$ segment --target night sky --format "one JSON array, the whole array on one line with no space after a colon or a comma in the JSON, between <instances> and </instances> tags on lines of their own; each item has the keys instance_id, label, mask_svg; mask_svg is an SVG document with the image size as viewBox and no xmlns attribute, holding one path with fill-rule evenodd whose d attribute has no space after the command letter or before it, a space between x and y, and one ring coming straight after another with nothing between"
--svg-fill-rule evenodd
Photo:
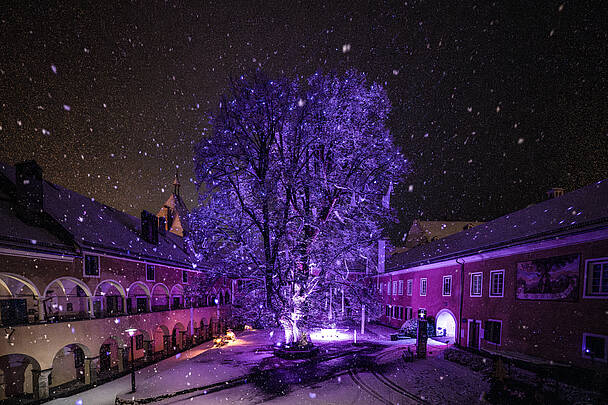
<instances>
[{"instance_id":1,"label":"night sky","mask_svg":"<svg viewBox=\"0 0 608 405\"><path fill-rule=\"evenodd\" d=\"M356 67L373 80L385 84L393 105L391 130L415 169L395 195L401 218L487 220L541 200L547 188L558 185L570 191L608 176L607 7L600 2L570 1L513 1L303 2L279 1L205 2L165 1L118 2L105 0L92 2L2 2L0 9L0 161L10 163L35 158L49 180L136 215L144 208L155 212L168 197L177 165L187 206L195 205L196 193L192 178L192 150L229 79L260 67L272 75L305 76L317 70L328 71Z\"/></svg>"}]
</instances>

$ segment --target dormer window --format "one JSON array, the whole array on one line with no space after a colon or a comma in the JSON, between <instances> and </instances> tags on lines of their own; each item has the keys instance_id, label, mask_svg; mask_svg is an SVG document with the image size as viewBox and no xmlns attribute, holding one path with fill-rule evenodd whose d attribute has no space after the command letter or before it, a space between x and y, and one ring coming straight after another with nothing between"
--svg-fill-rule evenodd
<instances>
[{"instance_id":1,"label":"dormer window","mask_svg":"<svg viewBox=\"0 0 608 405\"><path fill-rule=\"evenodd\" d=\"M93 277L99 277L100 273L99 256L91 255L85 255L84 262L84 276Z\"/></svg>"}]
</instances>

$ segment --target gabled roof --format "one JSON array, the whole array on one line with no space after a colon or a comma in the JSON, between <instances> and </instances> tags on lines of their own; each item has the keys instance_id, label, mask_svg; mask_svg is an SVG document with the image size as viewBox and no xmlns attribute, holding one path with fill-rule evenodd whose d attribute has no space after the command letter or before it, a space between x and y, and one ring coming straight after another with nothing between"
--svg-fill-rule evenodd
<instances>
[{"instance_id":1,"label":"gabled roof","mask_svg":"<svg viewBox=\"0 0 608 405\"><path fill-rule=\"evenodd\" d=\"M45 181L43 185L44 201L44 210L68 232L73 236L74 241L81 249L147 260L166 265L192 268L190 257L184 248L182 238L171 233L159 234L159 244L153 244L146 242L141 236L141 219L132 216L58 185ZM15 180L15 168L11 166L0 163L0 172L14 184Z\"/></svg>"},{"instance_id":2,"label":"gabled roof","mask_svg":"<svg viewBox=\"0 0 608 405\"><path fill-rule=\"evenodd\" d=\"M463 256L520 244L562 236L574 233L602 228L608 229L608 178L601 181L558 197L537 204L447 237L392 256L387 263L387 271L393 271L456 258Z\"/></svg>"},{"instance_id":3,"label":"gabled roof","mask_svg":"<svg viewBox=\"0 0 608 405\"><path fill-rule=\"evenodd\" d=\"M416 219L413 222L408 232L405 245L405 249L402 248L398 250L405 250L433 241L444 238L448 236L481 224L484 222L466 221L426 221Z\"/></svg>"}]
</instances>

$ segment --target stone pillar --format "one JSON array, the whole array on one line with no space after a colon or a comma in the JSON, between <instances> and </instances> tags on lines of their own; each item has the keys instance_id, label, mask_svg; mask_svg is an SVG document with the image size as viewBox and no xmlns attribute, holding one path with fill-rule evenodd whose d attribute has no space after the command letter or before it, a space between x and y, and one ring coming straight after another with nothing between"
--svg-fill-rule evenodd
<instances>
[{"instance_id":1,"label":"stone pillar","mask_svg":"<svg viewBox=\"0 0 608 405\"><path fill-rule=\"evenodd\" d=\"M85 358L84 365L84 370L85 384L89 385L97 383L97 374L99 362L99 356L95 356L97 357Z\"/></svg>"},{"instance_id":2,"label":"stone pillar","mask_svg":"<svg viewBox=\"0 0 608 405\"><path fill-rule=\"evenodd\" d=\"M42 370L32 370L33 385L34 395L34 399L37 400L45 399L49 397L49 378L53 368Z\"/></svg>"},{"instance_id":3,"label":"stone pillar","mask_svg":"<svg viewBox=\"0 0 608 405\"><path fill-rule=\"evenodd\" d=\"M154 357L154 341L152 340L144 340L144 361L149 362L153 361Z\"/></svg>"},{"instance_id":4,"label":"stone pillar","mask_svg":"<svg viewBox=\"0 0 608 405\"><path fill-rule=\"evenodd\" d=\"M118 372L121 373L124 371L125 367L125 348L121 347L119 347L118 350Z\"/></svg>"},{"instance_id":5,"label":"stone pillar","mask_svg":"<svg viewBox=\"0 0 608 405\"><path fill-rule=\"evenodd\" d=\"M163 351L164 356L168 356L171 352L171 335L163 335L163 347L164 347Z\"/></svg>"},{"instance_id":6,"label":"stone pillar","mask_svg":"<svg viewBox=\"0 0 608 405\"><path fill-rule=\"evenodd\" d=\"M45 305L42 298L38 298L38 320L40 321L44 321L45 319L45 314L44 305Z\"/></svg>"}]
</instances>

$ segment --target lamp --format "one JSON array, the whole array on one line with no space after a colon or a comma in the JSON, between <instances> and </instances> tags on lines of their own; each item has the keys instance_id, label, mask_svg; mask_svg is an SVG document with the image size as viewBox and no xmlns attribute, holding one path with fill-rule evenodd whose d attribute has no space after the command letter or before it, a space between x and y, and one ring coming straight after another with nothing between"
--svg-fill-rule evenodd
<instances>
[{"instance_id":1,"label":"lamp","mask_svg":"<svg viewBox=\"0 0 608 405\"><path fill-rule=\"evenodd\" d=\"M130 328L125 330L126 334L127 332L130 337L131 349L131 386L132 388L131 393L135 393L136 391L135 379L134 360L134 336L137 331L138 330L134 328Z\"/></svg>"}]
</instances>

